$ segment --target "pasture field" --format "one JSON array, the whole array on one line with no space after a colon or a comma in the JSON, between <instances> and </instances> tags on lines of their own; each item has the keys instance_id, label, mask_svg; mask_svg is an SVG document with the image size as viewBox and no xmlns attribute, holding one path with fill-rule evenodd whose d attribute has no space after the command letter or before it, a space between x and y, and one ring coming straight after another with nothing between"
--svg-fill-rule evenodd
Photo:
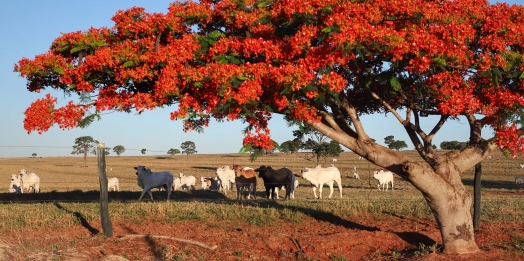
<instances>
[{"instance_id":1,"label":"pasture field","mask_svg":"<svg viewBox=\"0 0 524 261\"><path fill-rule=\"evenodd\" d=\"M68 260L72 251L81 253L77 260L100 258L112 253L130 260L280 260L295 259L299 260L420 259L436 251L441 239L432 214L421 195L412 185L395 176L395 191L379 192L372 171L380 169L352 153L343 152L334 163L330 157L323 165L334 164L342 173L343 195L341 200L336 184L332 199L327 199L329 188L324 185L322 201L315 199L309 183L298 176L300 187L295 191L295 200L266 200L263 182L259 177L257 188L257 200L248 200L241 204L235 200L236 192L220 193L201 189L200 177L214 177L217 167L236 164L255 168L265 164L275 168L288 167L297 175L302 167L314 167L315 164L296 155L276 153L262 156L252 163L248 155L230 154L159 156L106 156L107 177L119 177L121 192L109 192L109 211L113 223L115 239L109 240L100 235L99 189L97 157L90 155L84 168L84 157L0 158L0 203L0 253L0 260L24 252L20 260ZM482 162L482 223L485 230L502 229L507 235L504 240L483 242L482 233L477 236L481 249L495 254L493 258L524 258L524 187L513 182L516 175L524 176L524 169L519 169L519 161L495 154ZM153 191L155 202L151 203L148 194L138 203L140 192L133 167L143 165L155 171L169 170L177 177L180 172L197 177L196 191L174 191L169 202L165 201L166 191ZM172 246L173 242L146 240L147 246L145 250L118 251L123 247L116 247L119 240L135 234L155 234L211 242L219 247L214 253L202 252L192 245ZM7 192L11 175L23 168L36 173L41 179L41 194L13 194ZM386 235L379 240L392 243L383 249L372 243L365 249L356 247L358 239L392 230L386 226L390 223L397 224L396 239ZM243 237L263 245L256 246L262 255L253 249L235 246L232 242ZM473 168L463 175L464 184L473 191ZM316 240L333 242L320 248L305 244ZM102 254L92 251L91 243L102 249L113 244ZM353 166L357 168L360 180L352 179ZM342 239L348 245L344 248L336 247ZM226 233L226 238L217 238L217 233ZM492 231L485 236L492 236L501 231ZM173 230L164 230L161 226L171 226ZM413 235L413 240L399 235ZM206 233L197 232L203 225ZM141 243L132 241L139 248ZM281 222L285 227L274 225ZM43 241L39 236L47 235ZM405 151L410 155L417 152ZM326 248L332 252L324 253Z\"/></svg>"}]
</instances>

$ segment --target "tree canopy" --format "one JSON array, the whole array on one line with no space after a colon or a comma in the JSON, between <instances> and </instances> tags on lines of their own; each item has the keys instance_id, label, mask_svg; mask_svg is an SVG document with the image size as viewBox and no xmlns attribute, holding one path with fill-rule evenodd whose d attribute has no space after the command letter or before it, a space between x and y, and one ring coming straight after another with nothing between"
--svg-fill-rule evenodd
<instances>
[{"instance_id":1,"label":"tree canopy","mask_svg":"<svg viewBox=\"0 0 524 261\"><path fill-rule=\"evenodd\" d=\"M113 147L113 151L118 155L116 156L120 156L123 153L125 152L125 147L121 145L116 145L118 146Z\"/></svg>"},{"instance_id":2,"label":"tree canopy","mask_svg":"<svg viewBox=\"0 0 524 261\"><path fill-rule=\"evenodd\" d=\"M471 225L470 197L459 176L498 148L515 155L524 150L520 126L524 97L524 73L523 42L524 9L521 5L493 4L483 0L438 1L389 0L359 1L308 0L302 1L257 1L204 0L171 3L166 14L150 13L139 7L119 11L111 18L116 24L110 28L95 28L63 34L52 43L49 51L30 59L22 58L13 68L28 80L27 89L35 93L49 88L81 96L80 103L70 102L57 109L57 98L47 94L30 105L25 112L24 129L43 133L55 124L64 129L84 126L108 110L128 112L175 105L170 119L184 119L184 130L201 130L213 118L220 121L241 119L248 124L242 144L269 150L273 147L267 122L274 113L286 115L289 119L302 121L376 165L392 171L411 183L422 192L440 227L445 253L464 253L478 250ZM367 134L359 116L377 113L391 113L405 130L422 162L374 142ZM468 148L441 154L435 152L433 139L446 123L457 119L464 116L470 128ZM437 123L428 129L423 128L421 115L437 118ZM495 131L493 138L481 140L482 131L487 126Z\"/></svg>"},{"instance_id":3,"label":"tree canopy","mask_svg":"<svg viewBox=\"0 0 524 261\"><path fill-rule=\"evenodd\" d=\"M83 154L84 156L84 166L87 166L87 155L90 151L91 152L96 155L96 149L99 142L95 140L90 136L82 136L75 139L75 145L73 145L73 150L70 154Z\"/></svg>"},{"instance_id":4,"label":"tree canopy","mask_svg":"<svg viewBox=\"0 0 524 261\"><path fill-rule=\"evenodd\" d=\"M325 135L319 131L315 129L310 125L306 124L296 123L299 129L293 131L293 135L296 138L292 141L287 141L284 145L286 146L285 149L290 149L289 153L290 152L296 152L292 150L294 145L298 145L297 151L300 150L303 152L303 157L307 160L314 160L316 165L319 165L322 158L325 162L326 157L338 157L342 151L341 145L334 141L330 139Z\"/></svg>"},{"instance_id":5,"label":"tree canopy","mask_svg":"<svg viewBox=\"0 0 524 261\"><path fill-rule=\"evenodd\" d=\"M180 153L180 150L172 148L170 148L167 153L168 154L173 156Z\"/></svg>"},{"instance_id":6,"label":"tree canopy","mask_svg":"<svg viewBox=\"0 0 524 261\"><path fill-rule=\"evenodd\" d=\"M185 141L185 142L181 144L182 153L186 154L186 156L197 153L196 148L196 146L194 142L190 141Z\"/></svg>"},{"instance_id":7,"label":"tree canopy","mask_svg":"<svg viewBox=\"0 0 524 261\"><path fill-rule=\"evenodd\" d=\"M388 135L390 136L385 137L385 144L390 148L399 151L402 149L407 148L407 144L402 140L394 140L394 136L392 135Z\"/></svg>"}]
</instances>

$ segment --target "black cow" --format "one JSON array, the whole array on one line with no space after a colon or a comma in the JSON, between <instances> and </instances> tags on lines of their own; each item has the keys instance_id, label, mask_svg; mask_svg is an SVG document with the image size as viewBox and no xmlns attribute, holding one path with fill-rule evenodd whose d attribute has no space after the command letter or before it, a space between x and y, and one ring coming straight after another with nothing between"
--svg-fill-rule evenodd
<instances>
[{"instance_id":1,"label":"black cow","mask_svg":"<svg viewBox=\"0 0 524 261\"><path fill-rule=\"evenodd\" d=\"M294 182L294 176L291 170L287 168L282 168L278 170L274 170L269 166L265 166L263 165L258 168L254 170L260 173L258 176L264 180L264 185L266 189L266 194L269 199L271 189L271 198L274 199L276 198L275 189L276 187L280 187L285 186L286 190L286 194L285 199L290 198L290 194L293 192L294 188L293 184Z\"/></svg>"}]
</instances>

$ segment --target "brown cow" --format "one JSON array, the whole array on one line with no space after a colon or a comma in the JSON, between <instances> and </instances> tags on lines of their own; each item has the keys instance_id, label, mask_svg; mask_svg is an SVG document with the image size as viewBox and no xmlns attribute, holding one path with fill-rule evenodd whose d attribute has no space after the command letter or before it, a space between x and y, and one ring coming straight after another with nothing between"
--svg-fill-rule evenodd
<instances>
[{"instance_id":1,"label":"brown cow","mask_svg":"<svg viewBox=\"0 0 524 261\"><path fill-rule=\"evenodd\" d=\"M251 193L256 200L257 173L251 168L247 167L245 168L239 165L233 165L233 169L235 172L235 181L237 188L237 199L241 201L244 189L248 191L247 199Z\"/></svg>"}]
</instances>

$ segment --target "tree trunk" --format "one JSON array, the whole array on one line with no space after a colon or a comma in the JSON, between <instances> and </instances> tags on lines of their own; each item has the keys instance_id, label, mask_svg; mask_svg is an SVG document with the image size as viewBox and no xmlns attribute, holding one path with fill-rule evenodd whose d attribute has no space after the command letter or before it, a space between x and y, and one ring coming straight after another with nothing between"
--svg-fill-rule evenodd
<instances>
[{"instance_id":1,"label":"tree trunk","mask_svg":"<svg viewBox=\"0 0 524 261\"><path fill-rule=\"evenodd\" d=\"M426 183L419 187L434 214L442 236L443 252L449 254L457 254L477 252L479 249L475 241L471 210L472 199L461 181L459 173L452 173L448 176L450 180L445 180L438 175L428 175L434 177L438 177L431 182Z\"/></svg>"}]
</instances>

